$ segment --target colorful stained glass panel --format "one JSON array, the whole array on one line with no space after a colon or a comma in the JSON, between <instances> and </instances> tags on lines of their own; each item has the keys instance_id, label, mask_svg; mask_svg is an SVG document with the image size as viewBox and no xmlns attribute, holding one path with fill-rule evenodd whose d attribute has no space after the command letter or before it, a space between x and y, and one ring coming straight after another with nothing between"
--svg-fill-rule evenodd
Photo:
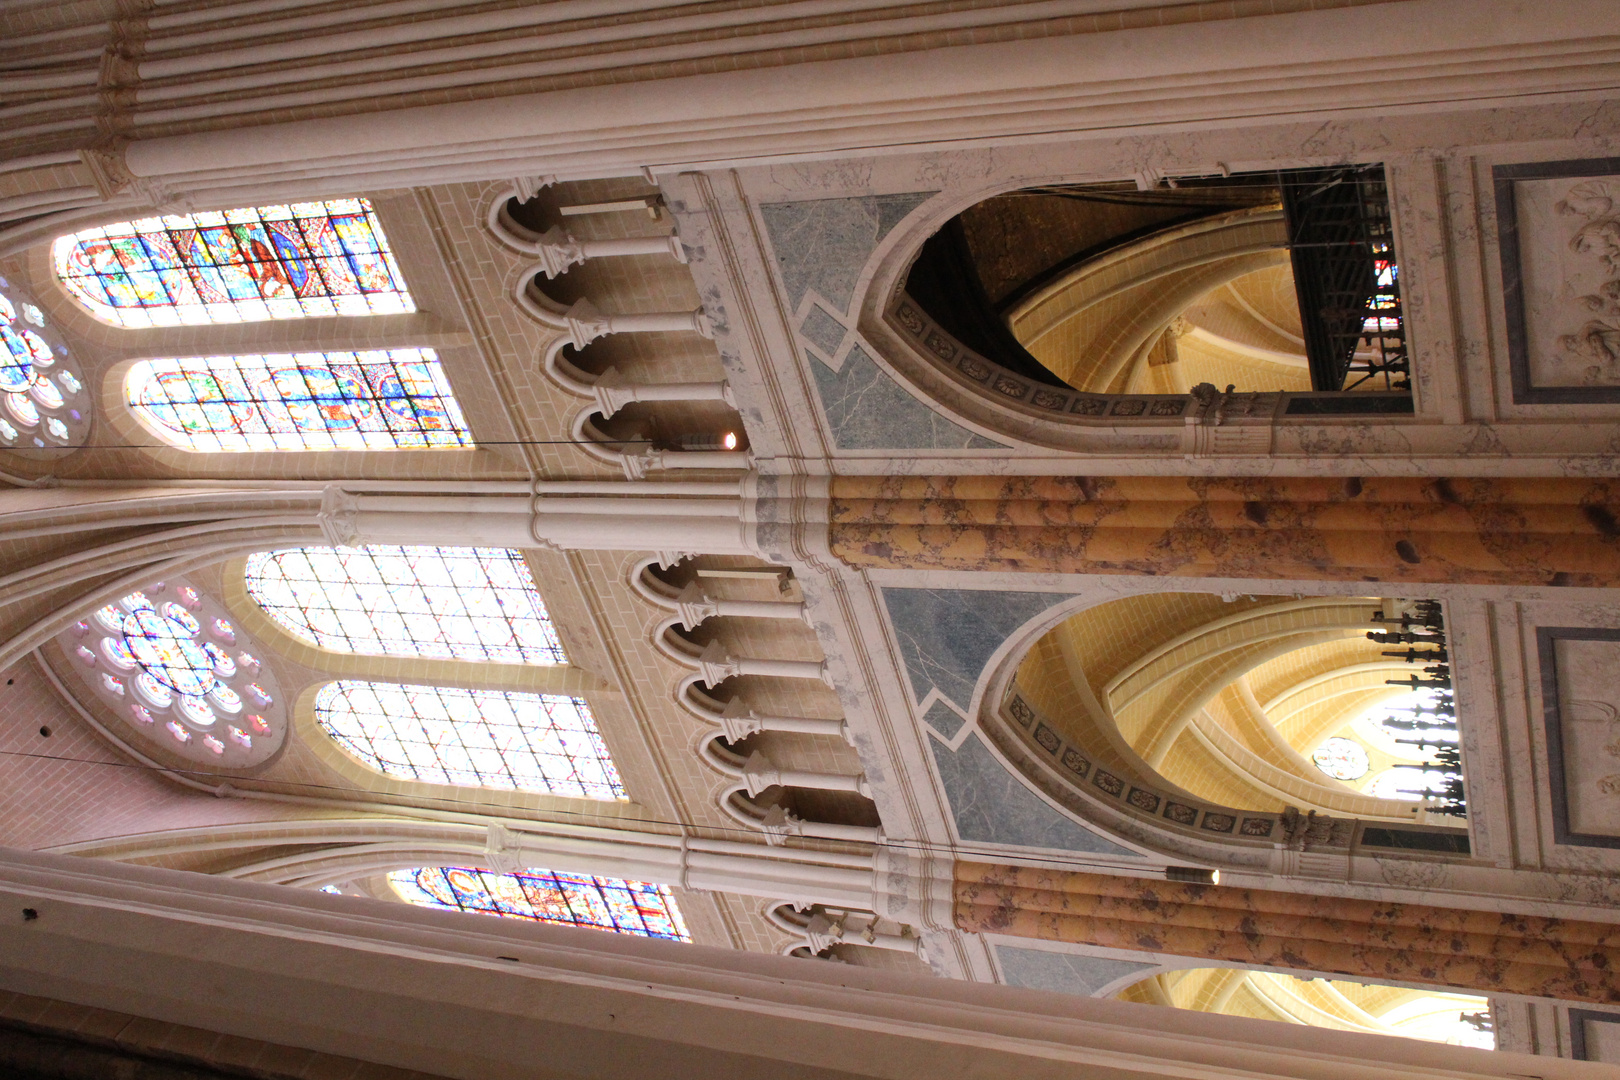
<instances>
[{"instance_id":1,"label":"colorful stained glass panel","mask_svg":"<svg viewBox=\"0 0 1620 1080\"><path fill-rule=\"evenodd\" d=\"M370 767L391 776L434 783L536 792L595 799L622 800L626 797L620 777L585 701L574 697L488 690L343 680L323 686L315 698L316 720L340 746Z\"/></svg>"},{"instance_id":2,"label":"colorful stained glass panel","mask_svg":"<svg viewBox=\"0 0 1620 1080\"><path fill-rule=\"evenodd\" d=\"M249 557L245 574L249 594L277 621L303 640L337 652L549 665L565 663L567 659L522 553L507 548L373 546L357 547L314 547L257 553Z\"/></svg>"},{"instance_id":3,"label":"colorful stained glass panel","mask_svg":"<svg viewBox=\"0 0 1620 1080\"><path fill-rule=\"evenodd\" d=\"M52 349L40 335L22 324L15 306L4 296L0 294L0 391L14 395L13 402L24 414L18 418L28 425L38 424L39 419L37 408L20 395L25 391L30 392L39 403L50 409L60 408L64 402L61 392L40 371L54 365L55 359Z\"/></svg>"},{"instance_id":4,"label":"colorful stained glass panel","mask_svg":"<svg viewBox=\"0 0 1620 1080\"><path fill-rule=\"evenodd\" d=\"M474 445L463 414L433 349L399 349L375 351L223 356L139 361L126 378L126 401L145 426L171 445L198 452L456 449Z\"/></svg>"},{"instance_id":5,"label":"colorful stained glass panel","mask_svg":"<svg viewBox=\"0 0 1620 1080\"><path fill-rule=\"evenodd\" d=\"M55 270L70 294L99 319L125 327L234 322L319 316L385 314L416 310L373 208L365 198L332 200L149 218L95 228L59 238L53 247Z\"/></svg>"},{"instance_id":6,"label":"colorful stained glass panel","mask_svg":"<svg viewBox=\"0 0 1620 1080\"><path fill-rule=\"evenodd\" d=\"M186 626L148 606L135 609L123 619L124 643L128 651L144 670L161 684L186 695L202 695L214 688L216 683L211 660Z\"/></svg>"},{"instance_id":7,"label":"colorful stained glass panel","mask_svg":"<svg viewBox=\"0 0 1620 1080\"><path fill-rule=\"evenodd\" d=\"M388 880L402 898L413 903L563 925L579 926L627 934L688 942L692 941L669 888L658 884L530 868L509 875L465 867L423 867L392 872Z\"/></svg>"}]
</instances>

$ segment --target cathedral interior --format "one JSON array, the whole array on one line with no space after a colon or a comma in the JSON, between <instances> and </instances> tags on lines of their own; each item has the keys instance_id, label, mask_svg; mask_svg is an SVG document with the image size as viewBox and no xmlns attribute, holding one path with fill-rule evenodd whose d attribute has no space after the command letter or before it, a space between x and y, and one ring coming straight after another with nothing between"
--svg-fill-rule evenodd
<instances>
[{"instance_id":1,"label":"cathedral interior","mask_svg":"<svg viewBox=\"0 0 1620 1080\"><path fill-rule=\"evenodd\" d=\"M1135 1078L1596 1080L1620 1063L1620 5L1599 0L10 0L0 8L0 1072L30 1080L292 1078Z\"/></svg>"}]
</instances>

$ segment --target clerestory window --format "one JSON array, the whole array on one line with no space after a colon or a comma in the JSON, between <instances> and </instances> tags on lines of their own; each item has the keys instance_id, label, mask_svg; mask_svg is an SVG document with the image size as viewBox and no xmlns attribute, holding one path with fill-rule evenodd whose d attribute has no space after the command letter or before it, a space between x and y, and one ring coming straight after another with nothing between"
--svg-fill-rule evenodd
<instances>
[{"instance_id":1,"label":"clerestory window","mask_svg":"<svg viewBox=\"0 0 1620 1080\"><path fill-rule=\"evenodd\" d=\"M314 702L316 722L345 750L361 762L389 776L432 783L533 792L601 800L625 800L625 789L587 703L578 697L424 685L342 680L323 686Z\"/></svg>"},{"instance_id":2,"label":"clerestory window","mask_svg":"<svg viewBox=\"0 0 1620 1080\"><path fill-rule=\"evenodd\" d=\"M565 652L521 552L500 548L370 545L361 547L311 547L255 553L247 560L246 581L250 596L285 628L304 641L335 652L545 665L566 664Z\"/></svg>"},{"instance_id":3,"label":"clerestory window","mask_svg":"<svg viewBox=\"0 0 1620 1080\"><path fill-rule=\"evenodd\" d=\"M388 879L395 892L410 903L564 925L587 927L618 933L688 942L692 941L670 890L664 885L531 868L508 874L463 867L419 867L391 872Z\"/></svg>"},{"instance_id":4,"label":"clerestory window","mask_svg":"<svg viewBox=\"0 0 1620 1080\"><path fill-rule=\"evenodd\" d=\"M470 430L433 349L396 349L375 351L223 356L143 360L132 366L125 382L126 402L141 424L165 443L192 452L309 451L422 449L455 449L473 446Z\"/></svg>"},{"instance_id":5,"label":"clerestory window","mask_svg":"<svg viewBox=\"0 0 1620 1080\"><path fill-rule=\"evenodd\" d=\"M55 272L71 296L96 318L113 325L130 328L346 315L372 315L415 311L415 306L374 209L366 198L330 200L160 216L102 226L58 238L52 248Z\"/></svg>"}]
</instances>

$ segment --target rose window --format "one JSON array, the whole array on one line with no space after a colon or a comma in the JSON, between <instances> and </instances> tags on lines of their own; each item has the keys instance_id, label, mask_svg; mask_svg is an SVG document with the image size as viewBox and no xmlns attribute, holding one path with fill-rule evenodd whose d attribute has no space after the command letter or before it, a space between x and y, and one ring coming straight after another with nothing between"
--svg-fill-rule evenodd
<instances>
[{"instance_id":1,"label":"rose window","mask_svg":"<svg viewBox=\"0 0 1620 1080\"><path fill-rule=\"evenodd\" d=\"M67 361L68 350L47 323L44 312L6 279L0 276L0 446L33 451L65 449L82 445L88 432L90 403L82 381Z\"/></svg>"},{"instance_id":2,"label":"rose window","mask_svg":"<svg viewBox=\"0 0 1620 1080\"><path fill-rule=\"evenodd\" d=\"M138 731L170 753L189 760L224 767L244 767L260 763L276 751L285 737L286 712L272 675L262 664L258 647L234 626L221 607L186 582L167 582L125 596L72 626L58 640L97 695Z\"/></svg>"},{"instance_id":3,"label":"rose window","mask_svg":"<svg viewBox=\"0 0 1620 1080\"><path fill-rule=\"evenodd\" d=\"M1370 761L1366 748L1356 741L1340 737L1335 737L1327 740L1312 753L1311 760L1323 773L1337 780L1348 781L1359 779L1369 771Z\"/></svg>"}]
</instances>

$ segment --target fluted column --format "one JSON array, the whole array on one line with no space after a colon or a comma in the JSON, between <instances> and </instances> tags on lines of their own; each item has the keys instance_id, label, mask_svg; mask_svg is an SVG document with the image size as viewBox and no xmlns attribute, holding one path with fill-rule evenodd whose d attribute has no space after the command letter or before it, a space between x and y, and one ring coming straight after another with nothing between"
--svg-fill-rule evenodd
<instances>
[{"instance_id":1,"label":"fluted column","mask_svg":"<svg viewBox=\"0 0 1620 1080\"><path fill-rule=\"evenodd\" d=\"M1253 889L959 861L955 868L954 917L959 929L1183 956L1193 960L1341 974L1350 978L1426 984L1491 993L1520 994L1605 1003L1620 1002L1620 926L1447 907L1324 897Z\"/></svg>"},{"instance_id":2,"label":"fluted column","mask_svg":"<svg viewBox=\"0 0 1620 1080\"><path fill-rule=\"evenodd\" d=\"M545 926L518 919L462 918L435 910L98 859L7 849L0 858L0 898L11 915L0 923L0 951L7 985L85 1005L323 1053L355 1055L403 1068L478 1059L483 1074L520 1079L563 1070L608 1077L645 1074L649 1063L677 1062L686 1076L883 1076L894 1080L934 1080L939 1077L1219 1077L1225 1080L1503 1080L1530 1075L1566 1080L1604 1076L1599 1065L1169 1009L1145 1009L1093 998L839 968L783 958ZM27 1015L50 1024L51 1008Z\"/></svg>"},{"instance_id":3,"label":"fluted column","mask_svg":"<svg viewBox=\"0 0 1620 1080\"><path fill-rule=\"evenodd\" d=\"M1476 102L1602 88L1615 46L1595 30L1611 13L1603 0L1578 0L1530 8L1509 0L1475 0L1478 18L1461 20L1440 0L1285 11L1240 20L1229 5L1194 23L1161 26L1158 15L1090 29L1033 0L945 9L895 3L847 5L836 18L804 18L794 6L754 5L705 13L660 5L631 5L605 26L595 5L570 1L468 12L463 5L420 3L379 13L367 4L335 9L311 2L213 3L177 10L145 0L114 4L12 4L0 13L0 37L7 41L8 114L0 148L17 155L98 147L97 183L108 195L159 188L215 203L550 173L568 178L630 174L651 163L758 163L965 139L984 143L1055 131L1091 131L1255 117L1254 88L1264 86L1265 111L1293 117L1437 101ZM1346 76L1358 59L1347 42L1381 41L1387 62ZM1276 40L1308 43L1289 71L1276 69ZM1197 88L1166 100L1166 84Z\"/></svg>"},{"instance_id":4,"label":"fluted column","mask_svg":"<svg viewBox=\"0 0 1620 1080\"><path fill-rule=\"evenodd\" d=\"M662 548L733 554L752 554L742 535L740 499L615 496L410 495L352 494L334 490L321 514L321 523L332 543L446 543L515 547L540 545L564 549L603 550L656 550Z\"/></svg>"},{"instance_id":5,"label":"fluted column","mask_svg":"<svg viewBox=\"0 0 1620 1080\"><path fill-rule=\"evenodd\" d=\"M829 541L833 554L855 567L1387 582L1610 587L1620 583L1620 482L1608 479L1356 478L1310 477L1222 478L1194 477L835 477L831 483Z\"/></svg>"}]
</instances>

